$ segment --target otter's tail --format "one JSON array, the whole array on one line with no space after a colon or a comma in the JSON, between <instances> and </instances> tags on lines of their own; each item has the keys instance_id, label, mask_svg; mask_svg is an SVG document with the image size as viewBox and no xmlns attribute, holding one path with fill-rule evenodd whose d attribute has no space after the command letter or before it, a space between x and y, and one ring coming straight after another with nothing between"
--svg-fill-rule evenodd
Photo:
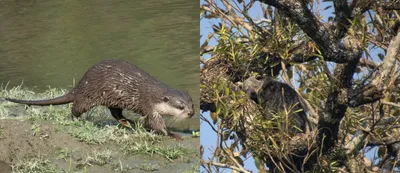
<instances>
[{"instance_id":1,"label":"otter's tail","mask_svg":"<svg viewBox=\"0 0 400 173\"><path fill-rule=\"evenodd\" d=\"M7 98L5 98L5 100L16 103L24 104L29 105L47 106L50 105L60 105L69 103L74 101L74 95L70 92L62 96L56 98L45 100L22 100Z\"/></svg>"}]
</instances>

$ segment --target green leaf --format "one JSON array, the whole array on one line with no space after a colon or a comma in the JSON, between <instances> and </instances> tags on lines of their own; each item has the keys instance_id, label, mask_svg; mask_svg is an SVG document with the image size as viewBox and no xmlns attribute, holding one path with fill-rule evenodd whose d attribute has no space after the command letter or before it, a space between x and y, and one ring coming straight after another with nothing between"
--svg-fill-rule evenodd
<instances>
[{"instance_id":1,"label":"green leaf","mask_svg":"<svg viewBox=\"0 0 400 173\"><path fill-rule=\"evenodd\" d=\"M230 92L230 90L227 86L225 89L225 96L229 96Z\"/></svg>"},{"instance_id":2,"label":"green leaf","mask_svg":"<svg viewBox=\"0 0 400 173\"><path fill-rule=\"evenodd\" d=\"M203 16L204 15L206 11L200 8L200 16Z\"/></svg>"},{"instance_id":3,"label":"green leaf","mask_svg":"<svg viewBox=\"0 0 400 173\"><path fill-rule=\"evenodd\" d=\"M214 126L218 121L218 113L212 112L211 111L210 116L213 121Z\"/></svg>"}]
</instances>

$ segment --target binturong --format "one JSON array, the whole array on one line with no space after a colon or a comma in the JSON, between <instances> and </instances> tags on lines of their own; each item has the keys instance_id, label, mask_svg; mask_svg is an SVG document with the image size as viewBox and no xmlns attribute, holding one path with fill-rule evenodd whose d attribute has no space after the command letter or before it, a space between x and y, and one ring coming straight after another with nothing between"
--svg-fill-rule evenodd
<instances>
[{"instance_id":1,"label":"binturong","mask_svg":"<svg viewBox=\"0 0 400 173\"><path fill-rule=\"evenodd\" d=\"M194 115L194 105L191 97L188 92L169 87L138 67L124 60L111 59L102 61L94 65L87 71L79 82L74 88L64 95L56 98L44 100L22 100L6 98L6 100L17 103L29 105L45 106L52 105L59 105L72 103L72 118L75 119L80 117L84 113L96 106L107 106L113 117L123 125L128 127L128 122L133 122L122 116L122 110L127 109L145 116L145 127L157 133L172 137L178 140L182 139L179 135L169 132L166 127L163 117L170 116L175 120L190 118Z\"/></svg>"},{"instance_id":2,"label":"binturong","mask_svg":"<svg viewBox=\"0 0 400 173\"><path fill-rule=\"evenodd\" d=\"M309 125L306 114L300 102L300 100L295 90L288 85L287 84L276 81L270 77L262 77L258 75L256 76L252 76L243 81L242 88L245 93L254 101L260 105L263 109L267 117L272 117L271 114L275 114L279 113L283 111L288 112L288 116L289 122L288 126L288 131L292 133L304 133Z\"/></svg>"}]
</instances>

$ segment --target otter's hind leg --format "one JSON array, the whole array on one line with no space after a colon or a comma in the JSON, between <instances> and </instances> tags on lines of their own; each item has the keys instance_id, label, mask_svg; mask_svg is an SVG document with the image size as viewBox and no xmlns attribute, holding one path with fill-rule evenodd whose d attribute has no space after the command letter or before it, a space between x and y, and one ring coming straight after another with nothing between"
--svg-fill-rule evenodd
<instances>
[{"instance_id":1,"label":"otter's hind leg","mask_svg":"<svg viewBox=\"0 0 400 173\"><path fill-rule=\"evenodd\" d=\"M74 120L78 120L79 117L84 113L88 111L96 105L91 104L87 104L87 103L75 100L72 105L72 119Z\"/></svg>"},{"instance_id":2,"label":"otter's hind leg","mask_svg":"<svg viewBox=\"0 0 400 173\"><path fill-rule=\"evenodd\" d=\"M166 127L163 117L158 115L148 115L146 118L146 125L154 131L154 132L165 135L165 136L169 136L176 139L177 140L182 140L182 137L181 139L180 135L169 132Z\"/></svg>"},{"instance_id":3,"label":"otter's hind leg","mask_svg":"<svg viewBox=\"0 0 400 173\"><path fill-rule=\"evenodd\" d=\"M130 120L126 118L122 115L122 109L118 108L108 107L110 111L112 116L124 126L128 126L127 127L129 126L128 121L131 124L135 123Z\"/></svg>"}]
</instances>

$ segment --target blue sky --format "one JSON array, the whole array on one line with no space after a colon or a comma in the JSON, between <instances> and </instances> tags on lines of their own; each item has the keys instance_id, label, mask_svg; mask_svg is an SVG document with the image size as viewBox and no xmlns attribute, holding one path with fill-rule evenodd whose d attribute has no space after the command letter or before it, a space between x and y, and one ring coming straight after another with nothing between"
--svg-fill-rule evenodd
<instances>
[{"instance_id":1,"label":"blue sky","mask_svg":"<svg viewBox=\"0 0 400 173\"><path fill-rule=\"evenodd\" d=\"M200 141L204 148L205 149L203 157L207 160L212 154L212 152L215 148L217 136L212 130L210 126L205 122L200 121L200 126L201 132ZM200 39L200 44L203 43L208 34L212 32L211 26L218 23L218 19L204 20L204 19L200 21L200 35L203 35ZM261 19L262 15L261 9L258 1L254 6L249 12L252 17L256 19ZM254 172L258 172L254 165L254 161L251 157L245 161L245 168L249 170ZM327 21L328 17L332 16L332 12L333 8L322 12L323 21ZM321 9L323 9L329 5L331 5L331 2L325 2L321 4ZM210 40L208 45L216 45L216 40ZM204 117L209 118L209 113L203 113ZM206 3L202 0L200 0L200 5ZM368 154L371 158L374 152ZM377 54L378 52L376 51L372 54ZM201 172L205 171L201 167ZM204 58L209 58L209 56L205 56ZM231 172L228 170L224 172Z\"/></svg>"}]
</instances>

